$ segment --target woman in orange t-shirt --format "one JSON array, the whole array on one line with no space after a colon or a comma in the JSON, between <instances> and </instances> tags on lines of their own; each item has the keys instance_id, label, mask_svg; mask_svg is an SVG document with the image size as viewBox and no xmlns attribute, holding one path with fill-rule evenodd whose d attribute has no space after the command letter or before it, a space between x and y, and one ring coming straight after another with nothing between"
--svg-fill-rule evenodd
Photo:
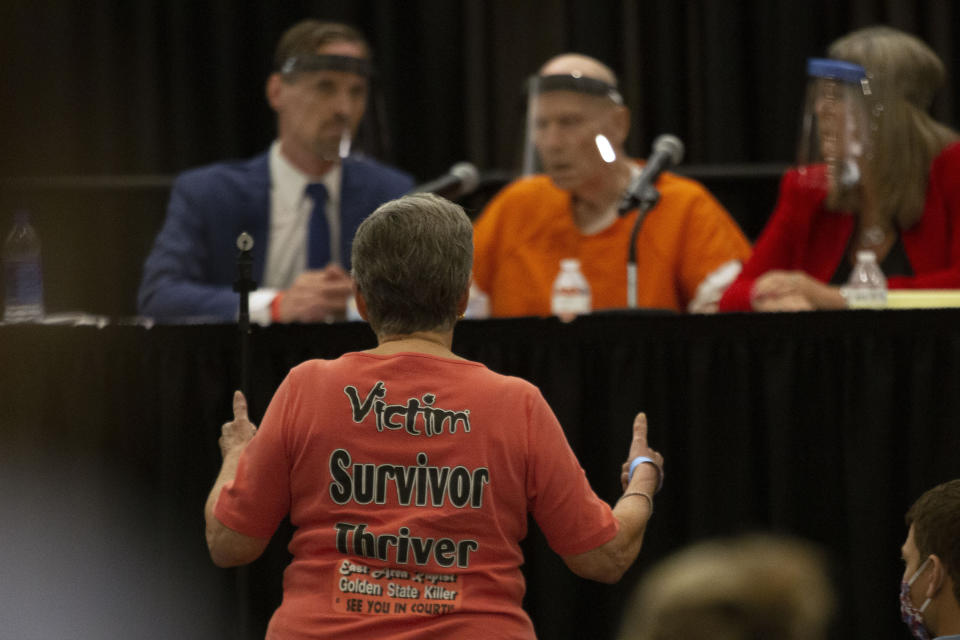
<instances>
[{"instance_id":1,"label":"woman in orange t-shirt","mask_svg":"<svg viewBox=\"0 0 960 640\"><path fill-rule=\"evenodd\" d=\"M531 512L553 550L581 577L615 583L637 557L661 476L662 457L646 445L646 417L639 413L621 478L625 493L612 509L593 492L557 421L538 390L523 380L497 374L451 353L453 326L467 304L473 245L470 221L459 206L425 193L384 204L360 226L352 248L358 307L377 335L379 347L331 360L311 360L293 369L276 392L259 429L249 422L242 393L234 397L234 420L224 425L220 445L225 460L206 504L207 540L213 562L227 568L256 560L286 514L296 529L289 547L294 557L284 576L284 598L269 625L267 638L379 637L534 638L533 626L521 605L524 592L520 543L527 533L527 514Z\"/></svg>"}]
</instances>

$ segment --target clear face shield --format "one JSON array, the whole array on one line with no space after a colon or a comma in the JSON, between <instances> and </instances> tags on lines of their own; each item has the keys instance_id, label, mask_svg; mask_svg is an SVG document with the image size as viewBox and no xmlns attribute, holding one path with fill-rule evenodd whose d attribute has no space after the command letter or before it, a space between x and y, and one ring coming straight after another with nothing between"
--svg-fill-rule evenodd
<instances>
[{"instance_id":1,"label":"clear face shield","mask_svg":"<svg viewBox=\"0 0 960 640\"><path fill-rule=\"evenodd\" d=\"M327 159L345 158L353 152L360 151L382 158L388 151L385 130L381 117L383 110L379 94L373 82L374 74L370 59L351 56L327 54L299 54L286 60L277 71L289 85L298 87L297 125L312 139L315 151Z\"/></svg>"},{"instance_id":2,"label":"clear face shield","mask_svg":"<svg viewBox=\"0 0 960 640\"><path fill-rule=\"evenodd\" d=\"M867 101L871 92L864 68L852 63L830 59L810 58L807 65L808 81L799 139L797 161L801 178L808 187L823 189L831 194L843 194L860 185L871 144L870 122Z\"/></svg>"},{"instance_id":3,"label":"clear face shield","mask_svg":"<svg viewBox=\"0 0 960 640\"><path fill-rule=\"evenodd\" d=\"M574 74L531 76L527 83L527 113L522 172L526 175L545 173L561 188L571 189L617 158L616 141L611 139L613 129L611 122L613 108L624 104L617 88L601 80Z\"/></svg>"}]
</instances>

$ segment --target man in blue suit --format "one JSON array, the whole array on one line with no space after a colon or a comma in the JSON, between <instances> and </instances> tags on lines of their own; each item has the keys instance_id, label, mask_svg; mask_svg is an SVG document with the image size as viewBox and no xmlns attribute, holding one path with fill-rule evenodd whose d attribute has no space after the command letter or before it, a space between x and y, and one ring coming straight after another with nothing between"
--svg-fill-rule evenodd
<instances>
[{"instance_id":1,"label":"man in blue suit","mask_svg":"<svg viewBox=\"0 0 960 640\"><path fill-rule=\"evenodd\" d=\"M267 152L246 161L219 163L185 172L175 180L164 224L147 259L138 296L139 313L162 321L203 320L228 323L236 319L239 299L232 286L236 276L237 237L243 230L253 235L253 277L261 286L250 295L250 317L253 322L315 322L343 318L351 292L350 247L357 225L378 206L409 191L414 186L409 175L365 157L349 154L350 143L365 112L371 69L370 48L361 33L346 25L305 19L283 34L275 54L275 69L266 82L267 100L277 115L278 137Z\"/></svg>"}]
</instances>

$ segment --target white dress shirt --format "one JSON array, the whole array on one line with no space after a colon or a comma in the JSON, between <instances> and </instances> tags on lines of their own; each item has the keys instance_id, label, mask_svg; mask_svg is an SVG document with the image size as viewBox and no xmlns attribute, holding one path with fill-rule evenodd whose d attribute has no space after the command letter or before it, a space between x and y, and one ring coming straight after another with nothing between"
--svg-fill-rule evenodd
<instances>
[{"instance_id":1,"label":"white dress shirt","mask_svg":"<svg viewBox=\"0 0 960 640\"><path fill-rule=\"evenodd\" d=\"M269 150L269 166L271 183L269 241L267 249L265 270L259 288L250 294L249 305L251 321L261 325L271 324L271 304L277 293L290 287L294 281L307 267L307 250L311 212L314 204L311 198L305 194L305 187L312 182L323 182L329 195L325 208L331 243L330 253L332 262L343 264L340 247L340 215L341 167L339 163L322 176L312 177L304 173L291 164L281 153L279 141L275 141Z\"/></svg>"}]
</instances>

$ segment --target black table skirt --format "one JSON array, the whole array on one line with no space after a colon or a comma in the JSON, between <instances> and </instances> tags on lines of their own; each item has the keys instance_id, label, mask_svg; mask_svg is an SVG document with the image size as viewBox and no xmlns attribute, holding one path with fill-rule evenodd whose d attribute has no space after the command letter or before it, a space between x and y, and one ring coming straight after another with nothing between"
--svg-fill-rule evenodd
<instances>
[{"instance_id":1,"label":"black table skirt","mask_svg":"<svg viewBox=\"0 0 960 640\"><path fill-rule=\"evenodd\" d=\"M651 444L667 457L667 478L638 563L617 586L598 585L573 576L547 547L535 526L525 544L526 606L541 638L610 638L615 634L626 599L646 566L691 541L757 529L793 533L823 544L840 594L836 637L903 638L896 602L906 508L925 489L960 474L960 310L930 310L687 317L654 313L593 316L566 325L550 319L466 321L457 328L454 351L502 373L524 377L539 387L553 408L596 491L611 503L619 495L618 474L629 444L632 416L641 409L649 415ZM244 571L215 569L206 557L201 507L219 466L218 427L230 417L231 393L239 381L235 326L106 327L2 326L0 340L0 562L10 577L0 579L0 618L22 637L154 637L215 638L260 637L280 597L288 527L281 530L262 559ZM287 369L301 361L374 346L374 336L364 324L255 328L252 338L251 418L258 420Z\"/></svg>"}]
</instances>

